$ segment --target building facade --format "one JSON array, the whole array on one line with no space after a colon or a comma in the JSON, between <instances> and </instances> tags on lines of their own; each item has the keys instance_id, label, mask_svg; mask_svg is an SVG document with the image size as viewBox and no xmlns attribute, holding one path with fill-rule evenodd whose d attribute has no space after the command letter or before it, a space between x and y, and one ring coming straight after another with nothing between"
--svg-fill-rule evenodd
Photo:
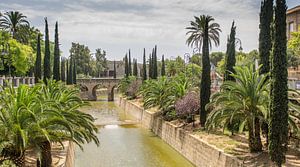
<instances>
[{"instance_id":1,"label":"building facade","mask_svg":"<svg viewBox=\"0 0 300 167\"><path fill-rule=\"evenodd\" d=\"M287 13L287 36L289 40L291 37L291 33L299 30L300 26L300 5L297 6L288 10Z\"/></svg>"},{"instance_id":2,"label":"building facade","mask_svg":"<svg viewBox=\"0 0 300 167\"><path fill-rule=\"evenodd\" d=\"M101 73L101 77L106 78L112 78L114 75L114 61L112 61L108 60L107 63L107 70L106 70ZM125 74L125 65L124 61L115 61L116 65L116 77L119 78L123 78ZM143 67L143 65L138 63L138 76L140 76L141 74L140 70L141 71ZM133 63L132 65L132 70L133 68Z\"/></svg>"}]
</instances>

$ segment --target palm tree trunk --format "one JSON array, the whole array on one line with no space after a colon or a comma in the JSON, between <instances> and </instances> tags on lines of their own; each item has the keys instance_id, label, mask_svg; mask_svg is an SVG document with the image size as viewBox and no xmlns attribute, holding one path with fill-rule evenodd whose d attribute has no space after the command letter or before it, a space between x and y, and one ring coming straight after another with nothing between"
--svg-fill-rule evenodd
<instances>
[{"instance_id":1,"label":"palm tree trunk","mask_svg":"<svg viewBox=\"0 0 300 167\"><path fill-rule=\"evenodd\" d=\"M260 141L260 145L259 142L256 137L258 137L255 134L255 129L253 129L257 126L254 125L253 127L253 123L256 121L254 121L251 119L252 120L248 120L248 126L249 136L248 138L249 142L249 146L250 152L258 152L262 151L262 146Z\"/></svg>"},{"instance_id":2,"label":"palm tree trunk","mask_svg":"<svg viewBox=\"0 0 300 167\"><path fill-rule=\"evenodd\" d=\"M25 153L23 152L15 152L11 153L12 152L8 153L9 157L9 161L10 160L18 167L25 167Z\"/></svg>"},{"instance_id":3,"label":"palm tree trunk","mask_svg":"<svg viewBox=\"0 0 300 167\"><path fill-rule=\"evenodd\" d=\"M51 167L52 161L51 147L51 143L47 141L40 144L42 145L40 146L42 151L41 150L41 155L40 162L38 159L37 163L37 166L40 167Z\"/></svg>"},{"instance_id":4,"label":"palm tree trunk","mask_svg":"<svg viewBox=\"0 0 300 167\"><path fill-rule=\"evenodd\" d=\"M257 143L256 142L257 146L257 148L258 150L256 151L262 151L262 145L260 133L261 132L259 118L256 117L254 121L255 130L254 134L255 132L255 140Z\"/></svg>"}]
</instances>

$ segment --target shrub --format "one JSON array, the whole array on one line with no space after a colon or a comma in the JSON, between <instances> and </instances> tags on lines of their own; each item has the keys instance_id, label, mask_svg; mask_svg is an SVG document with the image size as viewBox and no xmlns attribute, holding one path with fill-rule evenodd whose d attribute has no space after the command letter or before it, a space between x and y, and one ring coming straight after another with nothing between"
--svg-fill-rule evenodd
<instances>
[{"instance_id":1,"label":"shrub","mask_svg":"<svg viewBox=\"0 0 300 167\"><path fill-rule=\"evenodd\" d=\"M175 104L175 108L177 116L179 116L181 118L191 118L193 114L195 114L200 108L199 95L197 93L193 92L190 92L182 98L177 100Z\"/></svg>"}]
</instances>

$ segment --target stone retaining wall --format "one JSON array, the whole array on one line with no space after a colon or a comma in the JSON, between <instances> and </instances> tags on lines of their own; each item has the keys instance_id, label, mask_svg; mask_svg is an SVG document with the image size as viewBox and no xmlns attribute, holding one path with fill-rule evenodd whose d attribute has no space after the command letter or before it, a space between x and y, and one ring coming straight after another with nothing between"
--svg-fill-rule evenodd
<instances>
[{"instance_id":1,"label":"stone retaining wall","mask_svg":"<svg viewBox=\"0 0 300 167\"><path fill-rule=\"evenodd\" d=\"M121 97L117 102L119 107L123 109L138 120L141 124L144 127L151 130L164 141L175 149L195 165L199 167L239 167L243 166L241 161L232 156L225 153L221 150L213 146L202 140L196 136L187 132L181 128L177 127L169 122L165 121L159 116L160 112L152 112L145 110L141 107Z\"/></svg>"}]
</instances>

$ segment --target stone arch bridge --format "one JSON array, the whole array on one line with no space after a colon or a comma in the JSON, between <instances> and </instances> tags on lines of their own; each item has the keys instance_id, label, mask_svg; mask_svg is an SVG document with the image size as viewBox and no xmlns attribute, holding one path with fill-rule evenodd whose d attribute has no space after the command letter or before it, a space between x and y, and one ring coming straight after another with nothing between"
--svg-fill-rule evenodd
<instances>
[{"instance_id":1,"label":"stone arch bridge","mask_svg":"<svg viewBox=\"0 0 300 167\"><path fill-rule=\"evenodd\" d=\"M121 79L105 78L94 78L92 79L77 79L76 81L78 86L79 85L81 89L81 91L80 96L85 99L92 101L96 101L97 99L97 97L96 92L97 88L107 88L107 91L108 101L113 101L114 99L114 87L115 89L118 85Z\"/></svg>"}]
</instances>

